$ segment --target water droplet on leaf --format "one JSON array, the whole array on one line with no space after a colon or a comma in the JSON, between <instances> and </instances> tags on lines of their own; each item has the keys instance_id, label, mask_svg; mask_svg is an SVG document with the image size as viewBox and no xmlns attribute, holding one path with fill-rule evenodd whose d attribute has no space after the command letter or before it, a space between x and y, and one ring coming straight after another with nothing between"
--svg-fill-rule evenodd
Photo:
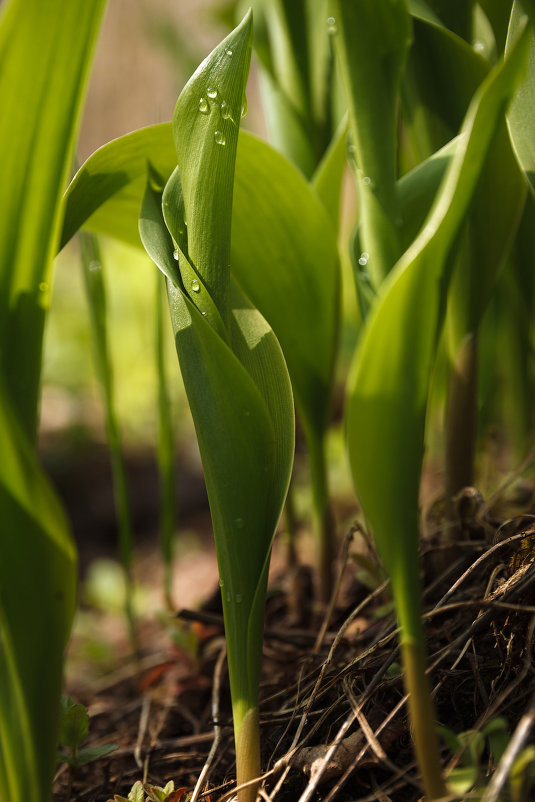
<instances>
[{"instance_id":1,"label":"water droplet on leaf","mask_svg":"<svg viewBox=\"0 0 535 802\"><path fill-rule=\"evenodd\" d=\"M39 285L39 289L42 293L46 293L48 291L49 287L48 283L44 282L41 282Z\"/></svg>"},{"instance_id":2,"label":"water droplet on leaf","mask_svg":"<svg viewBox=\"0 0 535 802\"><path fill-rule=\"evenodd\" d=\"M199 111L204 114L210 113L209 112L209 105L207 101L204 97L201 97L199 101Z\"/></svg>"},{"instance_id":3,"label":"water droplet on leaf","mask_svg":"<svg viewBox=\"0 0 535 802\"><path fill-rule=\"evenodd\" d=\"M214 133L214 137L216 144L223 146L225 145L226 141L225 137L222 131L216 130Z\"/></svg>"},{"instance_id":4,"label":"water droplet on leaf","mask_svg":"<svg viewBox=\"0 0 535 802\"><path fill-rule=\"evenodd\" d=\"M198 280L197 279L193 279L191 283L191 287L192 291L197 293L200 292L200 284Z\"/></svg>"},{"instance_id":5,"label":"water droplet on leaf","mask_svg":"<svg viewBox=\"0 0 535 802\"><path fill-rule=\"evenodd\" d=\"M224 587L224 580L221 578L220 578L218 583L220 588Z\"/></svg>"},{"instance_id":6,"label":"water droplet on leaf","mask_svg":"<svg viewBox=\"0 0 535 802\"><path fill-rule=\"evenodd\" d=\"M229 57L233 55L233 53L232 49L227 49L226 52L227 56L229 56Z\"/></svg>"},{"instance_id":7,"label":"water droplet on leaf","mask_svg":"<svg viewBox=\"0 0 535 802\"><path fill-rule=\"evenodd\" d=\"M220 109L221 109L221 114L223 119L228 120L228 119L232 120L232 115L231 110L229 105L226 101L222 101Z\"/></svg>"},{"instance_id":8,"label":"water droplet on leaf","mask_svg":"<svg viewBox=\"0 0 535 802\"><path fill-rule=\"evenodd\" d=\"M246 96L244 96L242 105L241 110L241 118L243 118L246 116L248 109L248 105Z\"/></svg>"},{"instance_id":9,"label":"water droplet on leaf","mask_svg":"<svg viewBox=\"0 0 535 802\"><path fill-rule=\"evenodd\" d=\"M335 17L331 16L330 15L327 19L327 30L328 34L333 35L337 33L337 26Z\"/></svg>"},{"instance_id":10,"label":"water droplet on leaf","mask_svg":"<svg viewBox=\"0 0 535 802\"><path fill-rule=\"evenodd\" d=\"M369 257L369 253L364 251L358 259L359 265L364 266L368 264Z\"/></svg>"},{"instance_id":11,"label":"water droplet on leaf","mask_svg":"<svg viewBox=\"0 0 535 802\"><path fill-rule=\"evenodd\" d=\"M178 261L179 259L179 251L178 247L174 249L173 254L173 258Z\"/></svg>"},{"instance_id":12,"label":"water droplet on leaf","mask_svg":"<svg viewBox=\"0 0 535 802\"><path fill-rule=\"evenodd\" d=\"M207 90L207 94L210 99L214 99L216 98L218 93L217 89L213 88L208 88Z\"/></svg>"}]
</instances>

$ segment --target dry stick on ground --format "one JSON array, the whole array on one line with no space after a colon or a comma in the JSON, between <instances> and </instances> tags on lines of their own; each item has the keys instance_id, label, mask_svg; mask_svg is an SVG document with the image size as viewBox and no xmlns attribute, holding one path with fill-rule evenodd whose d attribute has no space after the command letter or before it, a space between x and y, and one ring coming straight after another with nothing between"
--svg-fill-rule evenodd
<instances>
[{"instance_id":1,"label":"dry stick on ground","mask_svg":"<svg viewBox=\"0 0 535 802\"><path fill-rule=\"evenodd\" d=\"M361 530L359 525L355 523L350 529L343 541L340 554L339 561L340 566L323 622L313 649L313 653L318 653L324 640L335 607L339 592L342 579L347 563L349 551L349 547L355 534Z\"/></svg>"},{"instance_id":2,"label":"dry stick on ground","mask_svg":"<svg viewBox=\"0 0 535 802\"><path fill-rule=\"evenodd\" d=\"M477 600L473 602L460 602L448 605L445 604L446 599L450 598L453 593L458 590L463 581L471 574L474 567L481 564L482 558L479 558L474 565L459 578L440 601L435 609L426 614L425 618L430 618L440 611L441 613L448 612L454 609L460 609L475 606L479 608L482 616L486 618L488 614L492 613L492 608L498 608L513 609L525 612L531 612L531 609L523 605L515 605L508 603L491 600ZM325 801L333 799L335 794L342 786L361 759L367 748L367 744L348 768L343 776L332 790ZM309 799L318 783L322 767L319 767L318 774L311 782L302 796L299 802L305 802ZM441 650L440 656L433 664L429 670L433 670L446 656L451 650L454 644L450 644L446 649ZM515 688L526 675L531 663L530 659L525 661L524 668L520 676L514 683ZM520 539L523 535L517 535L504 541L500 546L506 545L512 541ZM476 619L476 620L469 629L470 637L481 621ZM325 756L323 763L324 768L328 765L329 761L332 756L329 751ZM509 587L505 595L511 595L515 592L519 592L519 588ZM468 633L464 633L456 639L455 643L465 639ZM405 698L396 706L396 711L402 707L406 700ZM484 613L480 610L488 606L490 608ZM384 722L380 729L381 729L387 724ZM531 644L531 633L528 637ZM379 735L379 729L375 734ZM499 702L503 701L501 696ZM482 557L488 556L488 553ZM487 714L484 719L488 718Z\"/></svg>"},{"instance_id":3,"label":"dry stick on ground","mask_svg":"<svg viewBox=\"0 0 535 802\"><path fill-rule=\"evenodd\" d=\"M342 578L347 562L350 544L354 535L360 528L358 524L351 527L343 542L339 560L340 566L323 622L313 648L312 655L318 653L325 638L339 592ZM285 780L290 768L290 758L295 752L296 747L307 720L311 708L322 680L326 667L325 663L309 697L291 745L286 756L275 764L277 770L283 769L278 781L269 798L274 799ZM286 729L292 725L293 716ZM286 764L282 766L281 760L285 760Z\"/></svg>"},{"instance_id":4,"label":"dry stick on ground","mask_svg":"<svg viewBox=\"0 0 535 802\"><path fill-rule=\"evenodd\" d=\"M221 739L221 728L219 722L219 705L222 669L226 655L226 646L224 646L219 654L215 665L212 692L212 717L214 725L214 739L210 751L196 784L191 798L191 802L196 802L199 796L202 785L208 778L211 767L217 753Z\"/></svg>"},{"instance_id":5,"label":"dry stick on ground","mask_svg":"<svg viewBox=\"0 0 535 802\"><path fill-rule=\"evenodd\" d=\"M490 510L495 502L501 497L502 497L504 492L535 460L535 449L532 449L516 469L508 476L483 505L479 512L478 518L483 518Z\"/></svg>"},{"instance_id":6,"label":"dry stick on ground","mask_svg":"<svg viewBox=\"0 0 535 802\"><path fill-rule=\"evenodd\" d=\"M446 603L460 588L467 578L471 576L474 570L498 549L520 539L524 535L520 534L512 537L490 549L456 580L453 585L432 611L426 614L426 618L431 618L437 615L469 607L476 607L481 611L483 619L487 619L492 612L492 608L500 608L520 610L524 612L531 612L525 606L512 604L497 600L483 599L466 602ZM309 714L312 703L317 697L319 692L319 686L323 680L327 667L332 661L334 653L349 623L362 611L363 607L372 600L369 596L363 603L356 608L348 618L332 644L329 655L322 665L320 676L316 681L312 694L306 701L305 710L302 720L303 726L307 711ZM446 658L451 653L454 646L470 637L484 621L475 620L468 629L455 639L454 643L439 652L435 657L434 668ZM349 664L351 668L361 662L378 648L383 646L396 635L394 630L388 636L380 638ZM343 784L369 748L370 744L366 743L347 770L345 774L331 791L327 799L332 801L336 792ZM401 701L374 733L376 738L403 706L405 699ZM275 764L277 769L282 765L286 768L293 763L292 756L295 752L291 752ZM389 787L396 783L399 775L405 775L404 782L408 781L415 785L414 780L406 775L406 769L396 771L398 775L390 780ZM345 730L340 731L338 736L329 748L336 748L337 743L343 743ZM314 789L309 785L304 793L310 796L301 796L301 802L309 798ZM520 589L511 587L502 596L508 598ZM323 746L325 765L328 765L331 755L324 750L328 748ZM358 717L351 714L344 724L349 727L353 720ZM267 799L272 800L276 796L277 787L270 796L262 795ZM372 689L368 686L364 695L369 698ZM385 670L391 661L392 657L390 655L384 666ZM379 679L377 675L370 685L375 685ZM226 797L235 792L235 788L224 796ZM364 698L360 698L360 708L364 702ZM376 593L385 589L380 587ZM268 772L266 776L273 772Z\"/></svg>"},{"instance_id":7,"label":"dry stick on ground","mask_svg":"<svg viewBox=\"0 0 535 802\"><path fill-rule=\"evenodd\" d=\"M454 583L439 601L433 609L437 610L445 605L448 599L457 591L461 584L474 573L477 568L499 550L504 548L510 544L525 538L526 532L522 532L500 541L492 546L473 563Z\"/></svg>"},{"instance_id":8,"label":"dry stick on ground","mask_svg":"<svg viewBox=\"0 0 535 802\"><path fill-rule=\"evenodd\" d=\"M327 658L323 663L313 689L308 699L291 746L286 755L277 761L274 767L277 771L282 769L282 773L269 798L273 800L280 789L290 769L296 754L298 743L315 699L316 699L327 668L333 662L334 654L351 622L378 596L387 588L389 582L385 582L370 594L352 611L338 632L329 651ZM317 648L320 648L317 641Z\"/></svg>"},{"instance_id":9,"label":"dry stick on ground","mask_svg":"<svg viewBox=\"0 0 535 802\"><path fill-rule=\"evenodd\" d=\"M143 782L146 782L146 775L148 771L148 766L146 760L144 767L144 762L141 757L142 744L145 737L148 724L151 702L151 693L149 692L143 696L139 723L138 729L138 733L134 750L134 758L139 770L143 770Z\"/></svg>"}]
</instances>

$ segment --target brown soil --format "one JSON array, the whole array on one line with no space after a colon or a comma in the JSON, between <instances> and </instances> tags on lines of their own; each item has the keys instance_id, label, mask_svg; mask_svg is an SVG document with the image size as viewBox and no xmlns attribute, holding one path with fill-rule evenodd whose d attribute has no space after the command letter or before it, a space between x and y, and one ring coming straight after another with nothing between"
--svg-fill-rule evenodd
<instances>
[{"instance_id":1,"label":"brown soil","mask_svg":"<svg viewBox=\"0 0 535 802\"><path fill-rule=\"evenodd\" d=\"M261 703L264 781L261 798L281 802L377 800L381 802L414 802L423 796L407 723L402 677L397 670L398 652L395 623L386 582L370 591L360 580L364 539L355 527L346 535L339 561L340 586L328 611L318 609L313 600L311 573L307 567L273 576L267 607ZM234 750L220 602L212 551L206 561L213 567L195 575L194 559L183 574L195 577L191 586L179 590L179 603L191 608L198 597L205 598L199 610L183 610L176 616L142 619L139 628L141 651L139 662L132 657L120 623L113 670L97 679L90 666L84 671L79 658L68 676L66 692L88 707L91 717L89 744L115 743L117 751L71 773L63 766L55 781L55 802L71 799L104 802L119 794L125 797L136 780L162 787L170 780L191 792L204 768L200 798L216 802L232 798L234 787ZM439 723L456 733L482 728L491 718L505 717L511 735L533 707L535 684L532 654L535 614L533 602L535 536L531 516L521 516L502 526L469 504L464 505L455 546L442 545L440 524L423 553L426 619L430 672ZM481 781L495 768L487 748L480 757ZM460 761L443 745L443 765L447 770ZM157 560L147 557L140 563L142 572L157 572ZM207 530L206 511L189 510ZM280 545L274 550L279 572L284 551ZM160 592L159 577L154 573L154 587ZM376 564L372 549L365 556Z\"/></svg>"}]
</instances>

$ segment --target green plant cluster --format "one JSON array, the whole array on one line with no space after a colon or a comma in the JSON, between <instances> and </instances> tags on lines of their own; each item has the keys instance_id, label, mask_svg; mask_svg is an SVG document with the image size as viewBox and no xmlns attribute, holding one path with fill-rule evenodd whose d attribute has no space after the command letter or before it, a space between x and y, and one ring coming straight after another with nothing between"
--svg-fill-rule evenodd
<instances>
[{"instance_id":1,"label":"green plant cluster","mask_svg":"<svg viewBox=\"0 0 535 802\"><path fill-rule=\"evenodd\" d=\"M272 541L290 485L296 412L306 440L316 523L318 600L326 602L331 594L336 539L329 487L325 442L331 416L342 321L339 243L341 182L348 164L358 191L359 215L348 246L359 305L358 338L350 370L344 376L346 445L356 493L392 587L416 754L427 799L445 796L433 707L428 685L419 580L419 489L430 423L444 406L445 490L448 500L473 480L477 432L496 417L497 379L505 380L502 402L522 442L531 424L535 154L532 119L535 84L535 7L531 1L415 0L255 0L252 10L233 3L237 26L202 62L179 95L172 121L141 129L104 145L83 164L63 194L104 0L7 0L0 15L0 134L6 165L0 191L0 429L0 798L7 802L48 800L54 765L63 654L75 607L76 555L64 517L37 461L36 446L42 341L55 253L82 228L144 247L159 271L154 308L159 383L160 462L165 479L163 553L169 567L173 526L172 459L167 377L163 362L162 294L166 296L175 346L200 448L214 529L227 640L240 802L254 802L261 770L258 698L266 587ZM96 242L85 232L82 242L97 367L104 393L126 578L131 576L132 543L109 356L105 294ZM240 129L253 45L272 145ZM181 799L171 785L147 790L150 799ZM86 721L76 705L67 711L81 736ZM63 737L74 761L84 752ZM127 611L135 640L135 623L128 598Z\"/></svg>"}]
</instances>

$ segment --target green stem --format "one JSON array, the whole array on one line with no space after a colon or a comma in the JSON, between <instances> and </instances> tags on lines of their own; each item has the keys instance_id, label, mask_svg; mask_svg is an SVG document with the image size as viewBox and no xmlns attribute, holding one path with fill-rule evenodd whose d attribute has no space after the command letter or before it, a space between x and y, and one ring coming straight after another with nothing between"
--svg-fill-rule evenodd
<instances>
[{"instance_id":1,"label":"green stem","mask_svg":"<svg viewBox=\"0 0 535 802\"><path fill-rule=\"evenodd\" d=\"M451 499L464 487L472 485L477 424L477 361L478 351L477 334L471 333L466 336L458 349L451 367L446 418L446 435L445 480L447 500L451 507Z\"/></svg>"},{"instance_id":2,"label":"green stem","mask_svg":"<svg viewBox=\"0 0 535 802\"><path fill-rule=\"evenodd\" d=\"M335 554L335 525L330 504L328 485L327 464L325 450L325 439L323 435L312 434L308 438L308 442L312 492L316 524L317 549L316 556L317 592L320 602L325 603L329 601L333 586L333 573Z\"/></svg>"},{"instance_id":3,"label":"green stem","mask_svg":"<svg viewBox=\"0 0 535 802\"><path fill-rule=\"evenodd\" d=\"M175 526L174 467L173 430L170 407L168 382L165 361L165 344L162 303L166 296L164 277L156 270L156 331L155 342L158 385L158 442L157 455L160 478L161 519L160 526L160 545L164 568L164 590L166 606L171 613L174 609L172 594L172 577L173 539Z\"/></svg>"},{"instance_id":4,"label":"green stem","mask_svg":"<svg viewBox=\"0 0 535 802\"><path fill-rule=\"evenodd\" d=\"M235 728L237 785L247 783L260 776L261 771L260 764L260 736L258 707L247 709L240 722L237 721L236 711L234 712ZM254 783L238 791L238 802L255 802L257 790L259 783Z\"/></svg>"},{"instance_id":5,"label":"green stem","mask_svg":"<svg viewBox=\"0 0 535 802\"><path fill-rule=\"evenodd\" d=\"M113 490L119 530L119 550L125 578L125 612L131 644L134 652L139 655L139 650L133 601L133 583L132 570L133 548L133 535L125 469L122 453L120 431L115 409L113 373L108 341L106 291L102 274L102 261L97 238L88 232L80 232L80 245L82 258L84 279L89 309L96 372L101 386L105 412L106 430L111 463Z\"/></svg>"},{"instance_id":6,"label":"green stem","mask_svg":"<svg viewBox=\"0 0 535 802\"><path fill-rule=\"evenodd\" d=\"M284 514L286 526L285 527L286 562L286 566L289 571L294 571L297 566L296 540L297 530L297 517L295 509L295 504L293 488L293 482L290 482L284 508Z\"/></svg>"},{"instance_id":7,"label":"green stem","mask_svg":"<svg viewBox=\"0 0 535 802\"><path fill-rule=\"evenodd\" d=\"M413 739L418 763L422 776L423 784L427 800L434 800L446 795L446 788L443 780L439 758L438 740L436 732L434 710L428 678L426 672L426 658L422 634L422 643L412 639L401 640L401 652L404 669L405 687L409 696L408 703Z\"/></svg>"}]
</instances>

